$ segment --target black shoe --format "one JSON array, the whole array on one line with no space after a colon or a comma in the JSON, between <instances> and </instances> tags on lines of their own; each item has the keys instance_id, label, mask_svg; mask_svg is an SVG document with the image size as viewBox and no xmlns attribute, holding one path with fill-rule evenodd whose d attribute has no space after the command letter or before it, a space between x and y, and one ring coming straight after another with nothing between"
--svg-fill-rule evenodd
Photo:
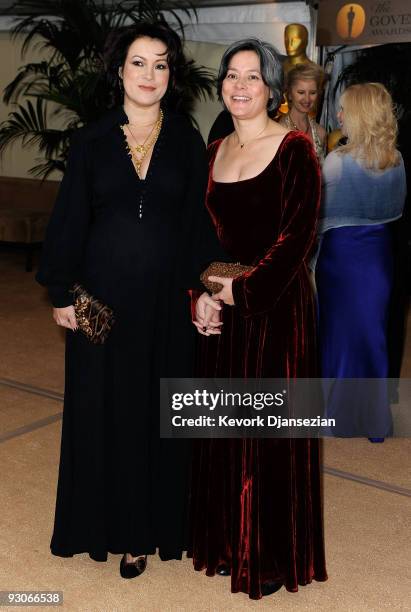
<instances>
[{"instance_id":1,"label":"black shoe","mask_svg":"<svg viewBox=\"0 0 411 612\"><path fill-rule=\"evenodd\" d=\"M271 581L267 581L262 584L261 589L262 596L267 596L272 594L276 592L282 588L283 584L283 583Z\"/></svg>"},{"instance_id":2,"label":"black shoe","mask_svg":"<svg viewBox=\"0 0 411 612\"><path fill-rule=\"evenodd\" d=\"M124 554L121 560L120 565L120 574L122 578L129 579L134 578L140 575L145 571L147 563L147 556L140 556L134 561L130 563L126 561L126 554Z\"/></svg>"},{"instance_id":3,"label":"black shoe","mask_svg":"<svg viewBox=\"0 0 411 612\"><path fill-rule=\"evenodd\" d=\"M219 564L216 569L216 573L221 576L228 576L231 574L231 570L229 566L226 564Z\"/></svg>"}]
</instances>

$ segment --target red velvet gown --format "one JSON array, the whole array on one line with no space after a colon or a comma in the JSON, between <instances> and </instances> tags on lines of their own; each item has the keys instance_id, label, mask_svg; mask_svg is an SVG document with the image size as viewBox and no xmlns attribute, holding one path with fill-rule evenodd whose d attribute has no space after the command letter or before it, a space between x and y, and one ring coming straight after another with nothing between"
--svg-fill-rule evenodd
<instances>
[{"instance_id":1,"label":"red velvet gown","mask_svg":"<svg viewBox=\"0 0 411 612\"><path fill-rule=\"evenodd\" d=\"M234 307L225 306L223 310L223 328L221 336L200 337L199 374L205 377L308 377L317 375L314 301L307 269L307 262L315 237L320 185L320 171L311 143L302 133L290 132L284 138L275 156L265 169L256 177L232 183L220 183L212 180L214 160L221 140L209 146L210 167L207 206L223 248L236 261L257 267L233 282ZM208 439L195 442L193 465L191 533L188 555L193 556L195 570L204 570L210 576L215 574L217 566L223 563L231 566L231 592L247 592L252 599L262 597L261 584L267 581L281 581L290 592L314 580L326 580L323 536L319 441L314 439Z\"/></svg>"}]
</instances>

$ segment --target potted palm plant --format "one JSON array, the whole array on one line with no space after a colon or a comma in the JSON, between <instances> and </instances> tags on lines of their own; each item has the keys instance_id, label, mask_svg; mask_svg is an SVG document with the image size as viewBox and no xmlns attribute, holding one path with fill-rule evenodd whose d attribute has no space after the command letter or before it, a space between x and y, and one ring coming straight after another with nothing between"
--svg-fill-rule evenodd
<instances>
[{"instance_id":1,"label":"potted palm plant","mask_svg":"<svg viewBox=\"0 0 411 612\"><path fill-rule=\"evenodd\" d=\"M189 16L193 14L188 3L153 0L140 0L136 2L114 2L90 0L20 0L14 4L10 12L19 15L12 31L12 37L23 36L22 56L36 44L48 51L48 59L23 65L14 79L5 89L3 99L6 104L13 104L13 109L6 120L0 123L0 153L15 141L20 141L23 146L37 145L41 156L39 163L30 169L32 175L45 179L54 171L64 172L70 137L75 129L97 118L111 105L102 72L102 56L105 40L111 31L126 24L147 20L157 22L166 20L166 15L172 14L183 33L183 26L178 9ZM196 99L212 97L214 75L190 60L186 66L185 82L186 86L184 97L170 102L184 112L191 113Z\"/></svg>"}]
</instances>

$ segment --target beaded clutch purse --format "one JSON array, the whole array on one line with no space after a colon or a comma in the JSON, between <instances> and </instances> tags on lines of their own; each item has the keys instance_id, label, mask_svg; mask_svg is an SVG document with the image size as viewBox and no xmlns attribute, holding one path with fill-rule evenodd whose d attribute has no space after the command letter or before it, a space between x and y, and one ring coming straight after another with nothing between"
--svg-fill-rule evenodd
<instances>
[{"instance_id":1,"label":"beaded clutch purse","mask_svg":"<svg viewBox=\"0 0 411 612\"><path fill-rule=\"evenodd\" d=\"M103 344L106 340L111 329L115 321L112 309L92 296L79 284L75 284L71 291L73 295L74 307L79 330L94 344Z\"/></svg>"},{"instance_id":2,"label":"beaded clutch purse","mask_svg":"<svg viewBox=\"0 0 411 612\"><path fill-rule=\"evenodd\" d=\"M250 266L242 265L239 263L213 262L200 276L200 280L211 293L216 293L222 289L221 283L212 282L208 280L208 276L217 276L225 278L235 278L253 269L255 266Z\"/></svg>"}]
</instances>

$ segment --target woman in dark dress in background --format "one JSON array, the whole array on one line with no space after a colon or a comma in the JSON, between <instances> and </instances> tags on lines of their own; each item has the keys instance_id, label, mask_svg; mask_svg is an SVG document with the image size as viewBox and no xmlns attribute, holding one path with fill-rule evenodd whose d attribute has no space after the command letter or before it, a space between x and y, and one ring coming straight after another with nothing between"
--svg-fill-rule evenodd
<instances>
[{"instance_id":1,"label":"woman in dark dress in background","mask_svg":"<svg viewBox=\"0 0 411 612\"><path fill-rule=\"evenodd\" d=\"M393 431L386 378L389 374L387 340L388 311L393 279L393 257L389 222L401 217L406 195L406 180L403 160L396 148L397 126L391 96L381 83L365 83L349 87L342 95L339 116L343 134L348 138L348 143L327 155L323 168L323 197L320 228L321 245L316 266L316 279L319 307L319 323L322 377L334 380L326 382L327 416L336 419L338 436L368 436L372 442L380 442ZM354 388L340 379L377 379L367 384L360 383Z\"/></svg>"},{"instance_id":2,"label":"woman in dark dress in background","mask_svg":"<svg viewBox=\"0 0 411 612\"><path fill-rule=\"evenodd\" d=\"M198 299L196 325L201 337L199 374L206 377L236 378L292 378L317 376L314 302L307 266L316 232L320 185L320 170L311 142L302 133L290 131L269 118L267 111L277 107L282 95L282 69L275 50L267 43L251 39L232 44L224 54L218 78L218 91L234 120L235 131L227 137L212 144L209 149L209 176L207 206L222 247L235 261L254 266L253 270L235 279L219 279L224 288L212 298L205 293ZM274 592L284 585L289 592L315 580L326 580L323 538L319 439L209 439L196 442L193 462L192 527L189 551L197 570L205 569L208 576L231 573L231 592L246 592L254 600ZM223 302L221 333L209 324L219 321L214 299Z\"/></svg>"},{"instance_id":3,"label":"woman in dark dress in background","mask_svg":"<svg viewBox=\"0 0 411 612\"><path fill-rule=\"evenodd\" d=\"M181 558L184 543L187 455L184 441L159 440L159 376L189 376L192 361L191 344L194 334L185 289L190 287L203 269L197 263L199 233L205 222L204 201L207 176L206 150L201 137L186 118L170 112L164 102L170 89L176 90L184 60L178 35L163 25L138 24L119 33L108 52L108 74L120 91L123 104L95 123L78 131L73 140L68 163L48 231L37 281L48 287L57 324L67 328L65 398L61 455L54 532L50 548L55 555L66 556L87 552L96 561L106 561L108 552L123 555L120 568L123 578L138 576L146 567L146 555L158 551L162 560ZM104 346L93 345L81 333L74 333L77 327L70 288L79 281L91 294L114 309L116 321Z\"/></svg>"}]
</instances>

